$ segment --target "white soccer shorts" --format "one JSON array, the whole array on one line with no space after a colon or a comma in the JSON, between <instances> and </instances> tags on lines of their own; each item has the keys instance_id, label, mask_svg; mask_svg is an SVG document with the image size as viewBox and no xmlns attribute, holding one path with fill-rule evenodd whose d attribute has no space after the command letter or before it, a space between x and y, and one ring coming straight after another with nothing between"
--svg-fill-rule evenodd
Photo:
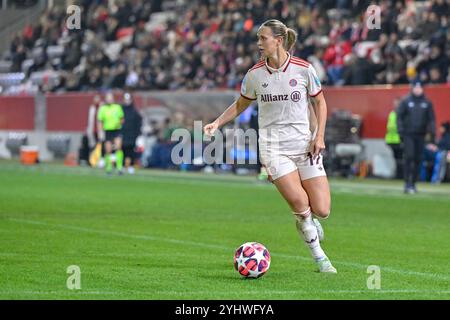
<instances>
[{"instance_id":1,"label":"white soccer shorts","mask_svg":"<svg viewBox=\"0 0 450 320\"><path fill-rule=\"evenodd\" d=\"M273 181L296 170L298 170L300 177L302 181L321 176L327 176L323 164L323 157L321 154L313 160L312 153L304 153L297 155L279 155L271 157L268 159L261 158L261 163L265 166L268 173Z\"/></svg>"}]
</instances>

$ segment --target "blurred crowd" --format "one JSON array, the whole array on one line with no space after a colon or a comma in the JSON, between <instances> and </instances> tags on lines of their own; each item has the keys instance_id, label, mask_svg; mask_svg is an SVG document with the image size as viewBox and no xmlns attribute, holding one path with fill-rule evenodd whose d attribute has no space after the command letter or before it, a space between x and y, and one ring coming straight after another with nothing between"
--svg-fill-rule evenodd
<instances>
[{"instance_id":1,"label":"blurred crowd","mask_svg":"<svg viewBox=\"0 0 450 320\"><path fill-rule=\"evenodd\" d=\"M17 9L27 8L36 5L38 2L38 0L7 0L9 1L4 1L0 2L0 8Z\"/></svg>"},{"instance_id":2,"label":"blurred crowd","mask_svg":"<svg viewBox=\"0 0 450 320\"><path fill-rule=\"evenodd\" d=\"M25 82L36 71L51 70L58 75L56 82L44 81L41 91L73 91L118 88L142 90L168 90L187 89L206 90L214 88L237 88L246 72L260 57L256 45L256 33L260 24L270 18L279 19L298 32L299 38L293 54L309 61L314 65L322 82L328 85L402 84L418 78L425 83L449 83L450 49L449 16L450 0L412 1L369 1L347 0L323 1L251 0L247 1L229 0L178 0L174 6L166 9L163 1L144 1L140 0L118 1L78 1L81 8L81 30L67 30L65 9L55 7L46 11L37 23L27 27L11 41L8 57L12 60L11 72L26 72ZM380 28L370 29L366 21L368 17L366 10L372 4L376 4L381 14ZM58 58L52 59L48 56L48 46L59 46L63 49ZM26 59L33 59L25 71L23 66Z\"/></svg>"}]
</instances>

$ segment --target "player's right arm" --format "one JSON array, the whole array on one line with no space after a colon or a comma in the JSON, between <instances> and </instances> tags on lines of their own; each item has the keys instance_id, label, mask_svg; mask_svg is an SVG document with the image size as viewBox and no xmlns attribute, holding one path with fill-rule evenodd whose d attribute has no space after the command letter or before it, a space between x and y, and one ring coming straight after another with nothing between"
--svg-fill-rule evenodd
<instances>
[{"instance_id":1,"label":"player's right arm","mask_svg":"<svg viewBox=\"0 0 450 320\"><path fill-rule=\"evenodd\" d=\"M249 105L254 101L241 96L232 104L213 122L205 125L204 129L204 133L212 137L215 131L227 123L231 121L241 114L243 111L247 109Z\"/></svg>"},{"instance_id":2,"label":"player's right arm","mask_svg":"<svg viewBox=\"0 0 450 320\"><path fill-rule=\"evenodd\" d=\"M241 94L239 98L232 104L213 122L204 126L204 133L207 135L212 136L215 131L227 123L231 121L241 114L245 110L246 110L251 103L256 100L255 85L254 87L252 76L249 71L245 76L242 82L241 87Z\"/></svg>"}]
</instances>

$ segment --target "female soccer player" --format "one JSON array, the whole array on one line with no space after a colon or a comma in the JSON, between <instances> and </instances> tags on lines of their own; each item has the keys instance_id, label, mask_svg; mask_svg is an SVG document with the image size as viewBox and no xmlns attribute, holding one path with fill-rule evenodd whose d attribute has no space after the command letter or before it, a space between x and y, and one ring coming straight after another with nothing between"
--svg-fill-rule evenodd
<instances>
[{"instance_id":1,"label":"female soccer player","mask_svg":"<svg viewBox=\"0 0 450 320\"><path fill-rule=\"evenodd\" d=\"M256 99L259 109L259 141L261 163L266 167L269 177L290 207L294 215L298 232L308 247L321 272L333 273L337 272L320 246L318 230L322 232L320 224L316 225L312 218L312 214L325 219L330 215L331 198L328 181L323 167L321 151L325 149L324 136L327 108L320 82L312 65L301 59L291 56L289 52L295 44L297 36L294 30L286 27L281 21L271 19L263 23L257 33L258 39L257 44L263 58L248 71L241 84L241 96L232 104L213 122L204 127L205 134L213 135L216 130L242 113ZM317 127L312 131L310 118L314 112L317 119ZM309 104L310 99L315 107L314 111L310 113Z\"/></svg>"}]
</instances>

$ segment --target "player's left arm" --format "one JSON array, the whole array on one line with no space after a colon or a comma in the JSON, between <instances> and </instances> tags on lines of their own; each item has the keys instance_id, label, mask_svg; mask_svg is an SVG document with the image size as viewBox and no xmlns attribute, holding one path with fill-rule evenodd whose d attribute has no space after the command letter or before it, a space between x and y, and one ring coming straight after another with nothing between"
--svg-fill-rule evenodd
<instances>
[{"instance_id":1,"label":"player's left arm","mask_svg":"<svg viewBox=\"0 0 450 320\"><path fill-rule=\"evenodd\" d=\"M327 106L325 98L323 92L321 92L315 96L310 98L314 107L317 120L317 131L315 139L313 143L313 156L315 157L319 155L321 151L325 149L325 144L324 140L326 123L327 117Z\"/></svg>"},{"instance_id":2,"label":"player's left arm","mask_svg":"<svg viewBox=\"0 0 450 320\"><path fill-rule=\"evenodd\" d=\"M313 66L309 65L307 72L307 83L306 88L313 106L317 120L317 131L312 146L313 158L318 157L321 151L325 149L324 134L325 136L325 128L327 116L327 106L323 92L321 83Z\"/></svg>"}]
</instances>

